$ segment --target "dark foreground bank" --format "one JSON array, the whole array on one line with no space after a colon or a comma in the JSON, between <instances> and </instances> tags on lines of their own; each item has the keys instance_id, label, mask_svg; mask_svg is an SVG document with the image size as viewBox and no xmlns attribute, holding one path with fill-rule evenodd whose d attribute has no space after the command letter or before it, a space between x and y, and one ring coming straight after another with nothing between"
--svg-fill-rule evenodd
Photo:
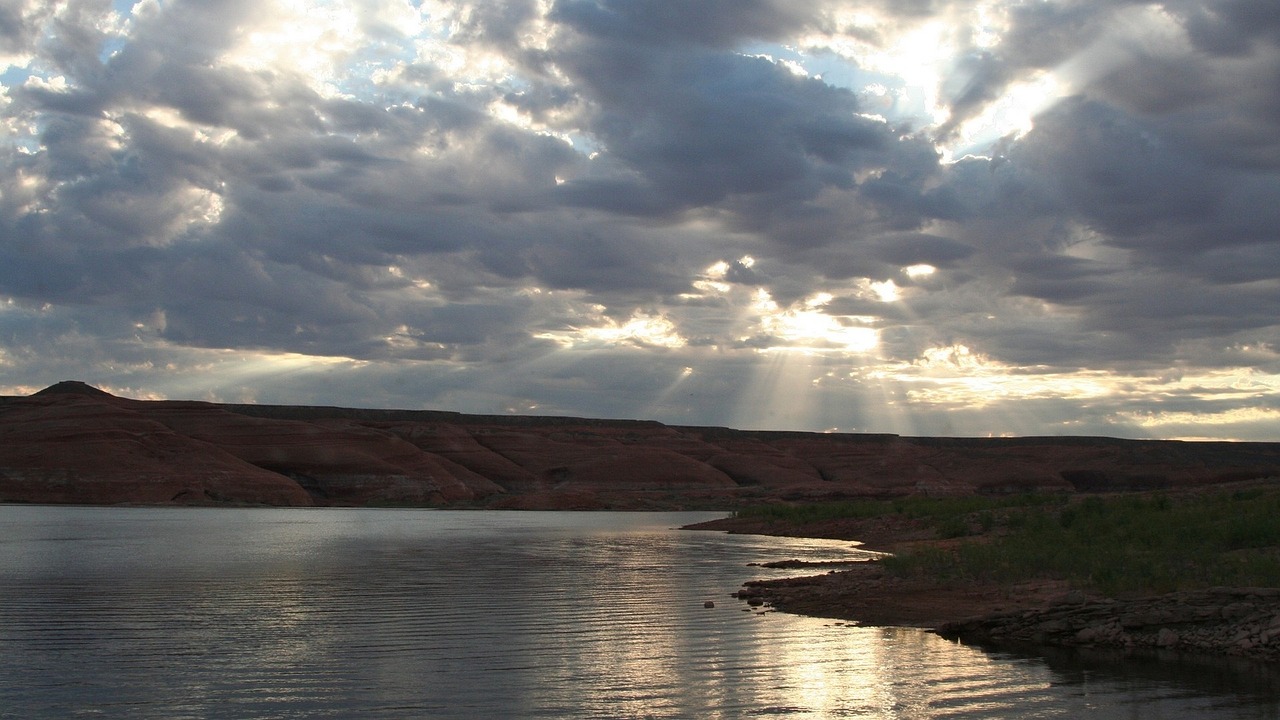
<instances>
[{"instance_id":1,"label":"dark foreground bank","mask_svg":"<svg viewBox=\"0 0 1280 720\"><path fill-rule=\"evenodd\" d=\"M777 580L747 582L736 595L747 602L767 604L778 610L874 625L923 627L965 643L1001 646L1064 646L1239 657L1268 662L1280 662L1280 588L1274 580L1280 564L1280 516L1270 504L1280 500L1280 490L1264 483L1241 487L1183 494L988 501L977 499L923 506L918 502L883 506L810 507L750 512L692 527L727 532L847 539L887 554L881 559L857 564L848 569Z\"/></svg>"}]
</instances>

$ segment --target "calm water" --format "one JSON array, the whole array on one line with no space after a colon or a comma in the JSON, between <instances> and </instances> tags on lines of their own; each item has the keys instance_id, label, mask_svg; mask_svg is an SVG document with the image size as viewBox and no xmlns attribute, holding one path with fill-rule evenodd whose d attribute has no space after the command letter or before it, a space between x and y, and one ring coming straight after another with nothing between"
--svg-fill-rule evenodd
<instances>
[{"instance_id":1,"label":"calm water","mask_svg":"<svg viewBox=\"0 0 1280 720\"><path fill-rule=\"evenodd\" d=\"M429 718L466 717L521 718L957 717L1280 718L1280 683L1275 672L1252 666L1172 664L1073 655L1029 657L981 652L916 630L864 628L776 613L749 612L727 595L747 579L788 573L744 567L748 563L796 557L813 560L844 558L856 552L846 544L674 530L707 514L454 512L385 510L143 509L0 506L0 718Z\"/></svg>"}]
</instances>

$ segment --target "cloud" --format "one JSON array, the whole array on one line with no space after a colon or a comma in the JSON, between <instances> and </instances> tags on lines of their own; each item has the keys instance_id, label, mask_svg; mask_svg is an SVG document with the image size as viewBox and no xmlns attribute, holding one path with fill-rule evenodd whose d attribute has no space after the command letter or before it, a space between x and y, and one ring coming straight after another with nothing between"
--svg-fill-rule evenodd
<instances>
[{"instance_id":1,"label":"cloud","mask_svg":"<svg viewBox=\"0 0 1280 720\"><path fill-rule=\"evenodd\" d=\"M649 417L693 424L958 434L1047 433L1262 437L1278 378L1280 226L1280 14L1267 2L900 2L614 2L607 0L432 2L101 2L7 3L0 10L0 134L0 391L27 391L71 376L149 396Z\"/></svg>"},{"instance_id":2,"label":"cloud","mask_svg":"<svg viewBox=\"0 0 1280 720\"><path fill-rule=\"evenodd\" d=\"M1198 48L1219 55L1242 55L1260 44L1280 42L1280 11L1273 4L1258 0L1230 0L1225 2L1207 6L1193 4L1182 11L1190 38Z\"/></svg>"},{"instance_id":3,"label":"cloud","mask_svg":"<svg viewBox=\"0 0 1280 720\"><path fill-rule=\"evenodd\" d=\"M814 8L773 0L712 0L696 3L668 3L661 0L642 0L638 2L577 0L558 0L552 13L553 19L589 35L613 43L682 48L691 46L732 50L735 44L744 40L784 38L814 22Z\"/></svg>"},{"instance_id":4,"label":"cloud","mask_svg":"<svg viewBox=\"0 0 1280 720\"><path fill-rule=\"evenodd\" d=\"M717 53L695 53L683 57L668 53L638 53L624 49L583 51L565 60L600 109L590 123L611 158L620 163L619 173L596 186L594 177L569 185L588 206L594 193L626 191L618 176L632 178L634 190L652 196L655 210L669 212L721 203L745 195L761 203L796 203L815 199L827 186L850 187L854 170L880 160L897 141L885 124L859 117L853 94L793 74L764 59Z\"/></svg>"}]
</instances>

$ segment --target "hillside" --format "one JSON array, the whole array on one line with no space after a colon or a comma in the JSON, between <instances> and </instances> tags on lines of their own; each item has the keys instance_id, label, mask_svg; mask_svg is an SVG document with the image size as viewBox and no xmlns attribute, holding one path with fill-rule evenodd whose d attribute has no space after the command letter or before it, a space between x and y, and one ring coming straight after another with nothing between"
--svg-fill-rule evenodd
<instances>
[{"instance_id":1,"label":"hillside","mask_svg":"<svg viewBox=\"0 0 1280 720\"><path fill-rule=\"evenodd\" d=\"M220 404L190 401L145 401L116 397L85 384L69 380L27 397L0 397L0 502L115 504L395 505L512 508L723 508L768 501L1027 491L1111 491L1195 486L1280 475L1280 443L1177 442L1078 437L977 438L917 438L883 435L740 431L722 428L668 426L655 422L549 417L464 415L450 412Z\"/></svg>"}]
</instances>

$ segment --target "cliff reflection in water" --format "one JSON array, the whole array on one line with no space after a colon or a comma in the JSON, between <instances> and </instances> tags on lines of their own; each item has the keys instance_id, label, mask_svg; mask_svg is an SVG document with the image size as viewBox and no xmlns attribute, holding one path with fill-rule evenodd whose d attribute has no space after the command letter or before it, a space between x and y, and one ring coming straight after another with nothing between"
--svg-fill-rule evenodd
<instances>
[{"instance_id":1,"label":"cliff reflection in water","mask_svg":"<svg viewBox=\"0 0 1280 720\"><path fill-rule=\"evenodd\" d=\"M1077 717L1276 717L1271 685L1257 678L1207 686L1180 676L1173 665L1146 666L1135 676L1104 662L1077 661L1066 671L1042 658L983 653L916 630L851 627L828 621L752 611L727 596L745 579L788 572L746 567L746 563L786 558L829 561L855 553L846 543L739 536L672 530L707 514L440 512L426 511L59 508L0 506L0 717L58 718L93 712L140 718L338 717L733 718L780 714L802 717Z\"/></svg>"}]
</instances>

